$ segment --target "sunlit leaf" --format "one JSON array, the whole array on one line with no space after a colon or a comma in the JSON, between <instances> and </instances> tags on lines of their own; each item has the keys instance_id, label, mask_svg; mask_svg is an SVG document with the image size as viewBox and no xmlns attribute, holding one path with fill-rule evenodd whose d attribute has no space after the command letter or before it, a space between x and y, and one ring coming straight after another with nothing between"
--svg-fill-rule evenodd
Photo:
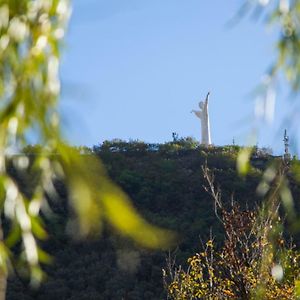
<instances>
[{"instance_id":1,"label":"sunlit leaf","mask_svg":"<svg viewBox=\"0 0 300 300\"><path fill-rule=\"evenodd\" d=\"M111 182L106 173L102 164L97 157L91 155L85 156L80 156L73 148L70 152L70 149L62 144L60 147L62 163L69 185L72 203L79 219L81 234L85 235L95 231L99 231L101 224L103 218L111 224L115 229L132 238L138 243L144 246L152 248L165 248L170 246L174 240L174 234L169 231L160 229L151 225L142 218L130 202L128 197L121 189Z\"/></svg>"},{"instance_id":2,"label":"sunlit leaf","mask_svg":"<svg viewBox=\"0 0 300 300\"><path fill-rule=\"evenodd\" d=\"M160 229L151 225L139 216L138 212L134 208L125 194L117 187L109 183L107 183L106 191L102 192L101 197L103 201L105 216L110 223L119 231L124 234L133 238L137 243L150 248L168 248L174 243L175 239L174 233L170 231Z\"/></svg>"},{"instance_id":3,"label":"sunlit leaf","mask_svg":"<svg viewBox=\"0 0 300 300\"><path fill-rule=\"evenodd\" d=\"M250 157L252 150L251 148L247 147L243 148L242 148L238 155L237 160L237 169L239 174L244 176L249 172L250 168Z\"/></svg>"}]
</instances>

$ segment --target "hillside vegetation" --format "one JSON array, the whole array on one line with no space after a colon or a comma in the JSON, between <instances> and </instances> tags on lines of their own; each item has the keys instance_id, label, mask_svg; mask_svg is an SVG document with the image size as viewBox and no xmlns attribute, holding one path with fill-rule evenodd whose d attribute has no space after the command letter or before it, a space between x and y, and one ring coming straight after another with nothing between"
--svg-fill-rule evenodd
<instances>
[{"instance_id":1,"label":"hillside vegetation","mask_svg":"<svg viewBox=\"0 0 300 300\"><path fill-rule=\"evenodd\" d=\"M85 300L100 299L128 299L132 300L143 299L165 299L166 295L163 287L162 270L169 255L175 256L178 264L185 263L188 257L197 252L200 246L200 239L208 240L211 230L218 244L223 240L223 230L214 213L213 201L203 187L206 183L203 177L202 166L206 164L215 173L215 180L221 188L224 203L230 203L232 194L241 207L254 207L260 200L256 193L256 189L266 166L276 159L264 150L255 149L251 159L252 168L246 177L242 178L236 172L236 157L239 150L239 146L211 147L207 149L200 146L190 137L163 144L148 144L136 141L128 142L117 140L106 142L92 148L80 147L81 155L96 155L100 157L111 179L122 187L142 215L152 223L178 232L177 244L169 251L153 251L139 248L132 242L120 237L107 224L103 224L102 235L83 241L69 234L70 225L68 220L72 213L67 204L67 193L62 181L53 182L57 193L57 201L51 201L51 212L43 216L47 225L49 236L44 245L53 258L53 262L45 267L48 279L36 290L28 288L28 283L22 275L22 270L9 280L7 299L41 299L45 300L60 299ZM12 165L10 171L23 185L24 189L30 190L33 177L27 174L18 174ZM25 153L33 160L39 146L24 148ZM291 179L291 189L296 198L299 193L299 186Z\"/></svg>"}]
</instances>

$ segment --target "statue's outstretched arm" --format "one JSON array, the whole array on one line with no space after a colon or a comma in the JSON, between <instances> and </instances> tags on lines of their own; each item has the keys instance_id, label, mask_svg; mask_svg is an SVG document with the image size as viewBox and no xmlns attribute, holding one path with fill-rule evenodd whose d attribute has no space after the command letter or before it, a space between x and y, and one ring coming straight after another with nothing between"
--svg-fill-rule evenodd
<instances>
[{"instance_id":1,"label":"statue's outstretched arm","mask_svg":"<svg viewBox=\"0 0 300 300\"><path fill-rule=\"evenodd\" d=\"M201 119L202 117L202 112L200 111L192 110L191 113L194 113L197 117Z\"/></svg>"},{"instance_id":2,"label":"statue's outstretched arm","mask_svg":"<svg viewBox=\"0 0 300 300\"><path fill-rule=\"evenodd\" d=\"M205 104L207 105L209 100L210 92L208 92L206 97Z\"/></svg>"}]
</instances>

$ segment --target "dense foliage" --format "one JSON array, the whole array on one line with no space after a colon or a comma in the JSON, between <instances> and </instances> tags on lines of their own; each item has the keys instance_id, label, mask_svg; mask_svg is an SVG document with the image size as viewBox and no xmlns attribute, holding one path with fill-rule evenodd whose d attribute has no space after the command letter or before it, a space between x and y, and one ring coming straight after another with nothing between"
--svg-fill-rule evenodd
<instances>
[{"instance_id":1,"label":"dense foliage","mask_svg":"<svg viewBox=\"0 0 300 300\"><path fill-rule=\"evenodd\" d=\"M214 207L209 194L203 189L204 181L201 166L206 163L215 173L216 181L222 188L224 203L230 204L232 193L242 207L254 207L260 200L255 191L261 178L263 169L272 161L276 159L264 151L254 151L252 157L252 167L246 178L239 177L236 172L236 157L240 147L234 146L203 148L190 138L163 144L146 144L138 141L126 142L117 140L104 143L93 148L81 147L82 156L98 155L102 160L110 177L128 193L137 209L145 218L153 223L176 231L179 237L175 246L171 250L171 256L175 256L178 264L183 263L200 248L200 237L204 240L209 239L212 227L217 245L223 240L224 232L214 213ZM154 299L164 299L166 295L163 288L162 269L166 264L167 251L152 251L139 248L132 242L120 237L109 224L104 225L101 237L87 241L73 240L68 233L69 224L67 218L74 213L67 203L68 194L63 181L55 181L55 187L60 201L50 200L52 212L44 218L49 232L49 237L45 244L45 248L54 258L53 263L45 267L48 275L47 281L37 290L29 290L26 280L18 278L23 274L17 274L9 281L8 299ZM38 147L26 147L25 152L33 159ZM31 181L24 175L18 178L26 185ZM293 183L293 193L299 194L298 186Z\"/></svg>"},{"instance_id":2,"label":"dense foliage","mask_svg":"<svg viewBox=\"0 0 300 300\"><path fill-rule=\"evenodd\" d=\"M188 269L178 267L170 260L163 273L165 285L168 292L168 299L180 300L189 299L250 299L299 299L300 259L300 253L291 242L287 244L283 231L282 222L277 209L281 207L279 199L274 193L263 203L263 207L250 210L248 209L241 210L238 203L233 200L229 210L225 209L222 200L220 190L216 189L213 182L213 175L209 172L208 168L204 168L204 172L209 183L210 189L216 205L216 216L224 227L224 243L221 248L215 249L213 237L202 245L202 251L198 252L188 259ZM275 185L280 189L280 179L285 174L279 171ZM280 170L286 170L284 162Z\"/></svg>"}]
</instances>

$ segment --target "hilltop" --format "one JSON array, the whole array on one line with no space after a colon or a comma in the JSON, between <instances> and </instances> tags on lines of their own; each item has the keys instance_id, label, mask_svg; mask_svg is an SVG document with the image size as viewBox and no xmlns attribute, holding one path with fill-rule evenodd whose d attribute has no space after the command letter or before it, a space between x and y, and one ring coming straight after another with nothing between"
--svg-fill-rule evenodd
<instances>
[{"instance_id":1,"label":"hilltop","mask_svg":"<svg viewBox=\"0 0 300 300\"><path fill-rule=\"evenodd\" d=\"M184 263L187 258L200 248L200 239L206 240L212 231L217 242L222 242L223 232L215 216L211 197L204 189L205 182L202 172L202 166L206 164L214 172L217 184L221 187L224 202L230 202L233 195L242 207L253 207L261 201L255 192L264 170L275 158L265 149L255 149L251 158L251 168L246 177L240 177L236 171L236 157L241 147L235 146L214 147L204 148L188 137L163 144L148 144L137 141L126 142L118 140L108 141L92 148L80 147L79 151L84 155L98 155L112 180L117 183L125 190L140 213L150 222L165 228L173 229L179 236L177 244L169 252L176 257L177 263ZM51 218L45 218L49 229L49 238L45 246L48 252L55 258L53 264L46 266L48 278L38 291L29 291L25 282L16 277L9 280L8 299L70 299L74 300L93 299L156 299L164 299L165 295L163 288L161 270L169 253L162 251L153 251L138 248L134 243L121 237L104 224L101 236L87 242L72 239L67 233L68 217L72 212L66 204L68 195L63 182L54 182L60 199L50 205L53 213ZM23 149L26 154L34 156L38 146ZM299 196L299 186L292 181L292 192Z\"/></svg>"}]
</instances>

